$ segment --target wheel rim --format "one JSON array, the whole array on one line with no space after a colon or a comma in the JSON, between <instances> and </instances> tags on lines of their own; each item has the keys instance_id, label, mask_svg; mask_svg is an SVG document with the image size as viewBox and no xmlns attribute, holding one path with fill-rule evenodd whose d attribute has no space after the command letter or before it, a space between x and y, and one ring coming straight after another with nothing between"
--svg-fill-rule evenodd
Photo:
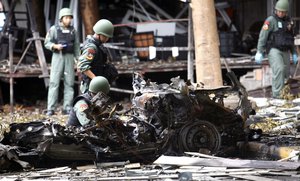
<instances>
[{"instance_id":1,"label":"wheel rim","mask_svg":"<svg viewBox=\"0 0 300 181\"><path fill-rule=\"evenodd\" d=\"M179 144L181 148L182 151L198 152L202 152L210 154L216 153L219 149L221 145L221 138L220 134L217 129L212 123L206 121L200 120L194 121L196 122L186 124L182 129L181 129L179 137L180 136Z\"/></svg>"}]
</instances>

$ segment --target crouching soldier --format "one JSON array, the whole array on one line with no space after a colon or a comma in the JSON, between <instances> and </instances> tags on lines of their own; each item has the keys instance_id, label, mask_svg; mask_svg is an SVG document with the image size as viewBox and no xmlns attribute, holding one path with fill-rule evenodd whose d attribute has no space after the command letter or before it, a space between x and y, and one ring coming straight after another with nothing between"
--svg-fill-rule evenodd
<instances>
[{"instance_id":1,"label":"crouching soldier","mask_svg":"<svg viewBox=\"0 0 300 181\"><path fill-rule=\"evenodd\" d=\"M102 110L103 112L107 106L108 100L109 99L107 95L110 89L110 86L108 81L105 77L101 76L96 76L96 77L92 79L89 85L89 87L88 92L85 93L77 97L73 100L73 107L70 112L68 121L66 125L68 126L72 126L79 127L88 125L93 123L97 119L95 116L100 114ZM94 105L97 104L96 106Z\"/></svg>"}]
</instances>

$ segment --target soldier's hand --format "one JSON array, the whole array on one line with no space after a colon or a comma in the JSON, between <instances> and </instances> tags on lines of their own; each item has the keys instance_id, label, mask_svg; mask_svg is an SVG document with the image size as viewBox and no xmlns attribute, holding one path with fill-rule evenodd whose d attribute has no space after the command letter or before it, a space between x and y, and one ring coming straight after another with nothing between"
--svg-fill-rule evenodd
<instances>
[{"instance_id":1,"label":"soldier's hand","mask_svg":"<svg viewBox=\"0 0 300 181\"><path fill-rule=\"evenodd\" d=\"M259 64L261 64L263 59L263 54L258 51L257 52L255 56L255 62Z\"/></svg>"},{"instance_id":2,"label":"soldier's hand","mask_svg":"<svg viewBox=\"0 0 300 181\"><path fill-rule=\"evenodd\" d=\"M299 63L298 62L298 56L295 52L292 56L293 62L295 64Z\"/></svg>"},{"instance_id":3,"label":"soldier's hand","mask_svg":"<svg viewBox=\"0 0 300 181\"><path fill-rule=\"evenodd\" d=\"M64 49L63 48L63 45L61 44L54 44L53 47L53 49L60 50Z\"/></svg>"}]
</instances>

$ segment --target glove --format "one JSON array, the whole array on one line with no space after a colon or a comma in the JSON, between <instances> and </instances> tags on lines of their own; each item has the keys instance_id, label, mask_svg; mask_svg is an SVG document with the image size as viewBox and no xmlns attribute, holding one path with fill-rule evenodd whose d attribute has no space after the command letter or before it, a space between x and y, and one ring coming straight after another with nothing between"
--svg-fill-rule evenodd
<instances>
[{"instance_id":1,"label":"glove","mask_svg":"<svg viewBox=\"0 0 300 181\"><path fill-rule=\"evenodd\" d=\"M263 59L263 54L259 52L257 52L255 56L255 62L259 64L261 64L261 63Z\"/></svg>"},{"instance_id":2,"label":"glove","mask_svg":"<svg viewBox=\"0 0 300 181\"><path fill-rule=\"evenodd\" d=\"M292 56L293 62L295 64L299 63L298 62L298 56L295 52Z\"/></svg>"}]
</instances>

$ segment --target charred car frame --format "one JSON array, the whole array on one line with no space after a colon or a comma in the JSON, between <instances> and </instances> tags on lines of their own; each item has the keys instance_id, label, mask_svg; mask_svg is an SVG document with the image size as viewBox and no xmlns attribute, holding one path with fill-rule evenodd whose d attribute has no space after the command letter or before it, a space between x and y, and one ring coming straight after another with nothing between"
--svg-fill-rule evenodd
<instances>
[{"instance_id":1,"label":"charred car frame","mask_svg":"<svg viewBox=\"0 0 300 181\"><path fill-rule=\"evenodd\" d=\"M248 100L246 92L242 85L238 81L233 73L229 71L229 76L232 80L233 86L226 86L214 89L205 89L193 84L184 81L178 77L171 79L171 84L158 84L149 81L145 81L140 74L135 73L133 77L133 85L134 95L131 109L124 111L117 105L109 104L108 98L104 94L99 94L92 99L92 108L90 116L94 119L94 123L87 127L78 128L72 127L67 127L47 120L16 124L16 123L10 125L10 131L4 135L4 139L0 142L4 145L14 146L16 155L22 160L34 156L40 159L45 157L58 160L93 160L100 161L125 160L152 161L162 154L176 155L180 155L186 152L199 152L209 154L223 154L227 147L235 147L238 141L245 140L244 123L252 109ZM240 99L237 107L233 109L225 107L223 101L229 95L235 95Z\"/></svg>"}]
</instances>

